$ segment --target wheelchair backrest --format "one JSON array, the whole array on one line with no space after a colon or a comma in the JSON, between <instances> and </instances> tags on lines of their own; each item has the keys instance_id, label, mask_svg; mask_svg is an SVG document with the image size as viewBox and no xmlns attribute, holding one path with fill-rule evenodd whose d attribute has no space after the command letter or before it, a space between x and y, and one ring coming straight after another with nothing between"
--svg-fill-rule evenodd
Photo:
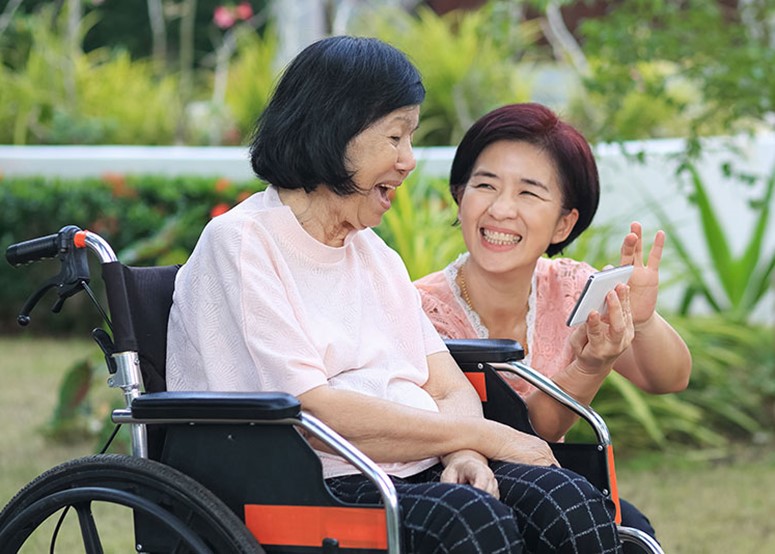
<instances>
[{"instance_id":1,"label":"wheelchair backrest","mask_svg":"<svg viewBox=\"0 0 775 554\"><path fill-rule=\"evenodd\" d=\"M166 370L167 324L173 297L175 278L180 265L144 267L123 266L124 279L131 317L138 345L138 352L143 379L146 392L161 392L166 390Z\"/></svg>"}]
</instances>

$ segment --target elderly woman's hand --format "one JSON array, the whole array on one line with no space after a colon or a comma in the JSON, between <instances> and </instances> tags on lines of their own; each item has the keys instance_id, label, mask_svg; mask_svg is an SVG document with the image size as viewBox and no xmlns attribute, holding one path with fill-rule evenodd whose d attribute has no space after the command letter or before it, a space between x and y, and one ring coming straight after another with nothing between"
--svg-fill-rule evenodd
<instances>
[{"instance_id":1,"label":"elderly woman's hand","mask_svg":"<svg viewBox=\"0 0 775 554\"><path fill-rule=\"evenodd\" d=\"M621 249L620 265L626 265L630 264L635 267L628 283L630 287L630 299L633 322L636 328L648 322L655 312L657 302L659 279L659 267L666 238L665 233L661 230L657 232L645 265L643 259L643 244L642 227L640 223L632 222L630 228L630 233L624 238Z\"/></svg>"},{"instance_id":2,"label":"elderly woman's hand","mask_svg":"<svg viewBox=\"0 0 775 554\"><path fill-rule=\"evenodd\" d=\"M499 499L498 484L486 458L474 451L468 450L462 450L445 456L443 460L445 468L440 478L440 482L447 483L468 484L486 492Z\"/></svg>"},{"instance_id":3,"label":"elderly woman's hand","mask_svg":"<svg viewBox=\"0 0 775 554\"><path fill-rule=\"evenodd\" d=\"M506 431L499 434L499 441L494 452L490 455L490 459L508 462L540 466L560 466L551 449L546 441L536 436L515 430L509 427Z\"/></svg>"},{"instance_id":4,"label":"elderly woman's hand","mask_svg":"<svg viewBox=\"0 0 775 554\"><path fill-rule=\"evenodd\" d=\"M602 371L610 371L614 362L631 344L634 337L634 326L630 298L629 285L619 284L614 291L609 292L606 298L607 306L607 314L603 316L596 312L592 312L585 323L577 328L570 337L570 343L575 355L577 368L584 373L596 374Z\"/></svg>"}]
</instances>

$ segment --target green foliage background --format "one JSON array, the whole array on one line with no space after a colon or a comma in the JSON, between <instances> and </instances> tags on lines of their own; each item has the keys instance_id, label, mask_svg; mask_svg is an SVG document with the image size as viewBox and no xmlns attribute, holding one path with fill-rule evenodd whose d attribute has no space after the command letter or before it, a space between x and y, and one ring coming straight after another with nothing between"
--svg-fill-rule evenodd
<instances>
[{"instance_id":1,"label":"green foliage background","mask_svg":"<svg viewBox=\"0 0 775 554\"><path fill-rule=\"evenodd\" d=\"M731 10L728 4L709 0L617 2L606 6L604 16L582 20L573 39L583 62L569 63L570 53L547 41L548 7L583 4L566 0L561 2L492 0L476 11L454 11L440 17L425 6L408 12L388 9L367 11L349 21L347 32L380 37L404 50L422 71L428 92L417 136L418 146L453 145L473 121L497 105L546 97L593 142L662 137L687 137L696 150L698 137L772 127L775 87L767 69L775 63L771 22L775 13L775 0L751 0ZM167 9L167 55L161 68L149 56L147 4L141 0L106 0L100 4L85 2L85 14L74 37L67 28L67 9L55 10L60 3L26 1L0 36L0 144L238 144L244 142L278 74L274 61L278 38L265 1L249 1L258 20L221 31L211 20L216 0L161 2ZM183 9L196 6L192 68L183 67L180 34ZM551 85L539 82L547 70L565 76ZM226 93L219 89L226 74Z\"/></svg>"},{"instance_id":2,"label":"green foliage background","mask_svg":"<svg viewBox=\"0 0 775 554\"><path fill-rule=\"evenodd\" d=\"M7 178L0 180L0 204L3 214L0 224L0 249L4 252L11 243L55 233L62 227L70 224L99 233L110 243L123 262L132 265L161 265L185 262L205 224L209 221L213 208L229 208L248 194L265 188L259 181L235 183L216 177L188 177L128 176L107 174L101 178L73 180L34 177L22 178ZM48 260L25 268L13 268L6 263L0 264L0 331L18 332L15 322L17 313L26 297L48 278L57 274L59 269L57 260ZM46 307L54 303L55 295L52 291L33 312L32 332L59 332L84 333L100 322L84 314L97 313L90 309L84 294L68 300L62 313L57 316L45 313ZM94 268L92 282L97 290L101 290L98 268Z\"/></svg>"}]
</instances>

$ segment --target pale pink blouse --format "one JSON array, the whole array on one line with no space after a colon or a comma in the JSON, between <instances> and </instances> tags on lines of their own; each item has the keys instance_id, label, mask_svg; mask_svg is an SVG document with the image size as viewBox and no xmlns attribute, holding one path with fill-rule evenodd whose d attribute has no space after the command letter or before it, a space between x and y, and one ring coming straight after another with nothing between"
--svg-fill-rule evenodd
<instances>
[{"instance_id":1,"label":"pale pink blouse","mask_svg":"<svg viewBox=\"0 0 775 554\"><path fill-rule=\"evenodd\" d=\"M550 378L572 362L573 354L568 340L572 331L566 324L567 318L580 294L588 277L595 269L588 264L565 258L550 259L539 258L533 276L527 316L527 355L524 362ZM478 314L469 307L463 299L456 280L458 271L469 256L465 253L441 271L430 274L416 281L415 285L421 294L423 308L442 337L451 339L466 338L500 338L489 336L489 331L481 322ZM512 387L523 396L532 391L533 387L519 378L504 373Z\"/></svg>"},{"instance_id":2,"label":"pale pink blouse","mask_svg":"<svg viewBox=\"0 0 775 554\"><path fill-rule=\"evenodd\" d=\"M427 356L447 349L421 308L420 299L398 254L369 229L348 234L343 247L330 247L314 239L301 226L290 209L281 203L276 188L270 187L264 192L255 194L225 214L214 218L206 227L190 258L177 275L168 333L167 382L169 390L252 391L283 391L297 396L322 385L353 391L430 411L438 411L437 403L423 387L429 378ZM379 464L387 473L401 477L413 475L439 462L437 457L409 462ZM337 456L320 452L325 477L357 473L356 469Z\"/></svg>"}]
</instances>

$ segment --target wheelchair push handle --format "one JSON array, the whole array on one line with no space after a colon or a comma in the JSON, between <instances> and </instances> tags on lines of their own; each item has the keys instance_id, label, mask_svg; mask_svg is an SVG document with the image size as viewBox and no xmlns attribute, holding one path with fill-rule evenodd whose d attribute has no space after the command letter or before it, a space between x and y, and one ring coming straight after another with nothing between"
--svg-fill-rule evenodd
<instances>
[{"instance_id":1,"label":"wheelchair push handle","mask_svg":"<svg viewBox=\"0 0 775 554\"><path fill-rule=\"evenodd\" d=\"M6 258L9 263L14 266L19 266L24 264L36 262L42 259L50 258L54 258L60 250L60 233L49 235L32 239L11 245L6 249Z\"/></svg>"},{"instance_id":2,"label":"wheelchair push handle","mask_svg":"<svg viewBox=\"0 0 775 554\"><path fill-rule=\"evenodd\" d=\"M6 260L13 266L18 266L39 261L44 259L58 257L63 261L67 256L72 256L86 249L91 250L99 259L102 264L117 261L117 257L108 243L98 235L90 231L81 229L73 224L63 227L56 233L23 241L8 246L6 250Z\"/></svg>"},{"instance_id":3,"label":"wheelchair push handle","mask_svg":"<svg viewBox=\"0 0 775 554\"><path fill-rule=\"evenodd\" d=\"M90 278L88 263L85 250L78 245L78 237L83 231L78 227L71 224L60 229L58 233L32 239L11 245L6 249L6 259L12 265L17 267L47 258L57 258L60 263L59 273L46 281L27 299L17 318L18 323L23 326L27 326L30 322L30 313L37 303L41 300L48 290L54 288L57 292L58 298L51 311L58 313L61 309L66 299L78 292L89 282Z\"/></svg>"}]
</instances>

